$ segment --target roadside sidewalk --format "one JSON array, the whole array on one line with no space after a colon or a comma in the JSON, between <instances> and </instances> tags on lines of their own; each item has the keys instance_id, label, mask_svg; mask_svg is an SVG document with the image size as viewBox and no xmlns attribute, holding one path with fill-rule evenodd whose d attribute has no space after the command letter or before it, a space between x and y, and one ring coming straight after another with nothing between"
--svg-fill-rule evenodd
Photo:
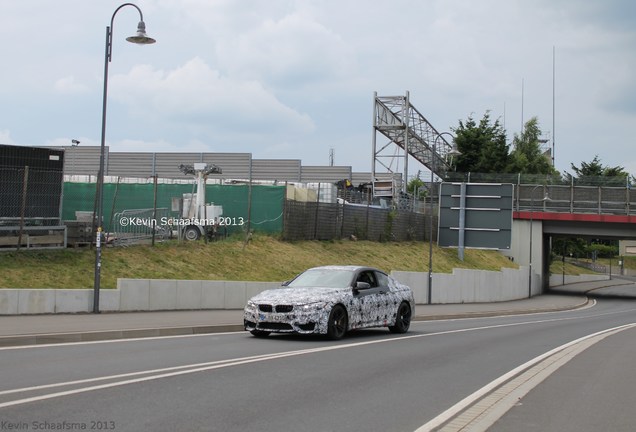
<instances>
[{"instance_id":1,"label":"roadside sidewalk","mask_svg":"<svg viewBox=\"0 0 636 432\"><path fill-rule=\"evenodd\" d=\"M0 347L27 345L61 343L164 336L242 331L243 310L206 310L204 311L173 311L85 314L0 316ZM518 314L546 311L556 311L573 309L587 305L588 299L583 295L542 295L527 299L494 303L426 305L417 305L414 318L417 321Z\"/></svg>"}]
</instances>

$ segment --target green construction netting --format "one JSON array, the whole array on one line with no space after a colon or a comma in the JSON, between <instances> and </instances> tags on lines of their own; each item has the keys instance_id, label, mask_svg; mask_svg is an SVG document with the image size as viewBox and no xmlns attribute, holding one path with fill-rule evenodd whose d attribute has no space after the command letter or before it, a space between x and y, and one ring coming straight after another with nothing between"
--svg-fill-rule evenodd
<instances>
[{"instance_id":1,"label":"green construction netting","mask_svg":"<svg viewBox=\"0 0 636 432\"><path fill-rule=\"evenodd\" d=\"M285 186L252 185L251 200L251 214L250 225L252 230L270 233L282 233L283 221L282 217L285 195ZM108 231L112 230L112 216L125 210L152 209L154 201L154 184L106 183L104 189L104 207L103 211L104 229ZM206 185L206 203L223 206L223 216L237 220L242 217L246 225L248 218L248 207L249 185ZM73 183L65 182L62 209L62 220L76 220L76 211L93 212L95 207L95 200L96 187L95 183ZM157 184L157 208L165 208L170 216L178 217L178 213L171 210L173 198L181 198L184 193L194 193L193 184ZM241 231L246 226L230 225L227 233Z\"/></svg>"}]
</instances>

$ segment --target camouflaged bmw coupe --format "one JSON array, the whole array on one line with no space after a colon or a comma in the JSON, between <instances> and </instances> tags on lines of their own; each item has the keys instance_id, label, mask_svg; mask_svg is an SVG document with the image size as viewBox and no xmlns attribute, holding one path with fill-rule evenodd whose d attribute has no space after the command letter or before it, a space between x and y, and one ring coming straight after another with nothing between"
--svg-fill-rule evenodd
<instances>
[{"instance_id":1,"label":"camouflaged bmw coupe","mask_svg":"<svg viewBox=\"0 0 636 432\"><path fill-rule=\"evenodd\" d=\"M280 288L267 290L251 298L244 309L244 328L257 337L265 337L272 333L326 334L330 339L340 339L350 330L372 327L388 327L391 332L404 333L408 331L414 308L414 299L412 290L378 269L359 266L325 266L308 269L291 280L283 283Z\"/></svg>"}]
</instances>

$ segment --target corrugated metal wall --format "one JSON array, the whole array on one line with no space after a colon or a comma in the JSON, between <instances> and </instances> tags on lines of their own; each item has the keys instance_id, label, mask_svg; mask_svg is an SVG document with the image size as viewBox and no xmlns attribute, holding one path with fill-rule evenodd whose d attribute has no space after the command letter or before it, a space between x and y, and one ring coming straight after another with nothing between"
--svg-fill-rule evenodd
<instances>
[{"instance_id":1,"label":"corrugated metal wall","mask_svg":"<svg viewBox=\"0 0 636 432\"><path fill-rule=\"evenodd\" d=\"M249 179L249 166L251 157L251 153L203 153L203 162L210 164L214 164L218 166L222 169L222 174L218 175L210 175L209 178L232 179Z\"/></svg>"},{"instance_id":2,"label":"corrugated metal wall","mask_svg":"<svg viewBox=\"0 0 636 432\"><path fill-rule=\"evenodd\" d=\"M252 159L252 180L277 180L280 182L290 181L288 182L297 182L301 181L301 161L293 159Z\"/></svg>"},{"instance_id":3,"label":"corrugated metal wall","mask_svg":"<svg viewBox=\"0 0 636 432\"><path fill-rule=\"evenodd\" d=\"M333 183L345 179L351 179L352 170L350 166L302 166L301 175L301 182L328 182Z\"/></svg>"},{"instance_id":4,"label":"corrugated metal wall","mask_svg":"<svg viewBox=\"0 0 636 432\"><path fill-rule=\"evenodd\" d=\"M60 147L65 150L64 169L64 174L83 175L97 175L99 168L100 147L97 146L93 147L67 146L68 147Z\"/></svg>"},{"instance_id":5,"label":"corrugated metal wall","mask_svg":"<svg viewBox=\"0 0 636 432\"><path fill-rule=\"evenodd\" d=\"M109 176L111 172L117 173L113 175L128 177L149 177L153 175L153 153L110 153L108 159L108 164L106 172ZM71 172L75 175L80 173Z\"/></svg>"},{"instance_id":6,"label":"corrugated metal wall","mask_svg":"<svg viewBox=\"0 0 636 432\"><path fill-rule=\"evenodd\" d=\"M363 183L367 183L371 182L371 173L365 172L353 172L352 175L351 181L354 186L357 186Z\"/></svg>"},{"instance_id":7,"label":"corrugated metal wall","mask_svg":"<svg viewBox=\"0 0 636 432\"><path fill-rule=\"evenodd\" d=\"M147 178L155 174L163 178L190 179L178 170L180 164L188 165L200 162L218 165L222 170L222 174L208 176L212 179L250 179L250 161L252 166L252 179L285 182L326 182L333 183L345 179L350 179L354 185L369 181L371 173L355 173L355 179L350 166L303 166L300 159L252 159L250 153L175 153L111 152L106 146L105 161L105 175L112 176ZM100 146L63 146L66 152L64 171L68 175L97 175L99 164Z\"/></svg>"}]
</instances>

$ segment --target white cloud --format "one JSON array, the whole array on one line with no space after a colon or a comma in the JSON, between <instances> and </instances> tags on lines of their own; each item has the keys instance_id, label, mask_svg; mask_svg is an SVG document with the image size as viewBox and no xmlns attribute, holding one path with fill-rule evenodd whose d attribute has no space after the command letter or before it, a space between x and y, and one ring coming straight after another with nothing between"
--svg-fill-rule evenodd
<instances>
[{"instance_id":1,"label":"white cloud","mask_svg":"<svg viewBox=\"0 0 636 432\"><path fill-rule=\"evenodd\" d=\"M116 16L114 60L110 65L107 138L116 145L145 147L179 148L184 144L216 151L251 152L256 157L298 158L308 165L325 164L330 146L335 148L339 164L352 164L355 170L369 170L371 153L372 94L399 95L409 90L412 103L439 130L445 132L472 113L478 119L488 109L493 119L505 116L509 136L521 129L521 79L524 83L524 118L536 116L547 133L552 127L552 47L556 46L556 159L559 170L567 169L570 162L590 161L597 153L605 165L624 165L634 172L633 126L636 122L636 85L632 75L636 64L636 32L632 23L636 4L630 1L578 2L571 0L538 0L531 2L449 0L374 2L354 0L142 0L140 4L150 35L158 39L152 47L130 47L123 39L138 21L131 7ZM0 50L6 55L0 91L0 130L11 130L12 141L35 145L74 135L84 143L99 142L103 61L103 30L118 3L72 0L37 1L37 15L25 2L0 2ZM51 16L56 16L58 30L44 37L24 35L17 46L11 38L16 29L45 27Z\"/></svg>"},{"instance_id":2,"label":"white cloud","mask_svg":"<svg viewBox=\"0 0 636 432\"><path fill-rule=\"evenodd\" d=\"M8 130L0 130L0 144L3 144L14 145L15 143L11 137L10 135L10 131Z\"/></svg>"},{"instance_id":3,"label":"white cloud","mask_svg":"<svg viewBox=\"0 0 636 432\"><path fill-rule=\"evenodd\" d=\"M74 76L68 76L63 78L58 79L54 84L54 90L59 93L72 95L75 94L80 94L88 92L89 90L88 86L76 82Z\"/></svg>"},{"instance_id":4,"label":"white cloud","mask_svg":"<svg viewBox=\"0 0 636 432\"><path fill-rule=\"evenodd\" d=\"M118 75L111 78L110 95L115 99L126 104L134 115L147 118L159 123L164 122L198 126L202 129L224 133L231 131L245 133L279 134L283 132L302 134L310 133L314 127L313 122L307 114L301 113L285 105L269 92L258 81L244 81L221 76L218 71L212 69L200 58L194 58L183 65L171 71L157 70L148 65L136 66L126 75Z\"/></svg>"},{"instance_id":5,"label":"white cloud","mask_svg":"<svg viewBox=\"0 0 636 432\"><path fill-rule=\"evenodd\" d=\"M289 89L321 82L326 82L347 77L352 73L355 63L354 53L336 33L306 15L296 12L287 15L279 20L267 19L258 26L234 38L221 41L217 45L218 58L222 67L228 70L230 74L265 81L278 87L283 86Z\"/></svg>"}]
</instances>

